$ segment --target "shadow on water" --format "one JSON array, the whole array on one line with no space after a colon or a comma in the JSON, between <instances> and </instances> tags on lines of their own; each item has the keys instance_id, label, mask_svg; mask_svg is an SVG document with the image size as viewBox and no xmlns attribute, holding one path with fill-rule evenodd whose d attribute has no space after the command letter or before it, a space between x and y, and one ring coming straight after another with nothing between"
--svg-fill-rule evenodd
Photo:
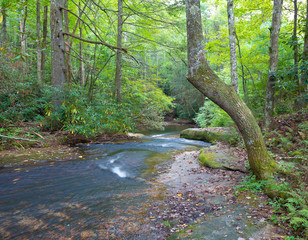
<instances>
[{"instance_id":1,"label":"shadow on water","mask_svg":"<svg viewBox=\"0 0 308 240\"><path fill-rule=\"evenodd\" d=\"M155 165L170 159L174 152L185 149L196 149L208 145L207 143L176 138L171 134L175 134L182 129L168 127L165 132L148 132L146 137L147 141L143 142L134 142L80 146L80 151L83 157L72 161L52 163L44 166L31 166L10 170L6 169L0 170L0 239L58 239L72 237L76 239L155 239L159 238L159 233L146 217L146 202L153 196L158 196L161 189L150 184L145 180L155 171Z\"/></svg>"}]
</instances>

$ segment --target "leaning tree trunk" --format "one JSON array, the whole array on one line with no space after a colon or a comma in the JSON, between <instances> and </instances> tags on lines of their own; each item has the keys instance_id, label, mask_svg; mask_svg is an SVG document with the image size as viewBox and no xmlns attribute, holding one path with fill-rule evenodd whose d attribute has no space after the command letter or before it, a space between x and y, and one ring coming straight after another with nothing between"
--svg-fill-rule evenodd
<instances>
[{"instance_id":1,"label":"leaning tree trunk","mask_svg":"<svg viewBox=\"0 0 308 240\"><path fill-rule=\"evenodd\" d=\"M116 65L115 84L116 90L117 102L121 102L121 85L122 65L122 51L118 49L116 55ZM123 0L118 0L118 25L117 42L117 46L118 48L122 48L122 31L123 19L122 21L123 13Z\"/></svg>"},{"instance_id":2,"label":"leaning tree trunk","mask_svg":"<svg viewBox=\"0 0 308 240\"><path fill-rule=\"evenodd\" d=\"M227 5L228 20L229 32L229 42L230 48L231 76L231 84L237 93L239 93L238 81L237 64L236 47L236 43L235 36L236 36L234 20L233 1L234 0L228 0Z\"/></svg>"},{"instance_id":3,"label":"leaning tree trunk","mask_svg":"<svg viewBox=\"0 0 308 240\"><path fill-rule=\"evenodd\" d=\"M279 33L281 24L282 4L283 0L274 0L273 12L272 17L272 25L270 29L270 41L269 54L270 58L269 69L269 73L267 81L266 98L265 106L264 123L264 128L266 131L270 131L274 129L275 125L274 118L274 108L275 104L274 103L275 87L277 71L278 61L278 49Z\"/></svg>"},{"instance_id":4,"label":"leaning tree trunk","mask_svg":"<svg viewBox=\"0 0 308 240\"><path fill-rule=\"evenodd\" d=\"M51 47L52 49L51 54L52 76L52 84L54 88L58 89L61 94L55 94L53 99L53 103L56 108L61 105L63 101L61 97L65 82L65 61L64 54L65 48L64 44L63 27L63 21L62 0L51 0L50 11L50 20L51 42Z\"/></svg>"},{"instance_id":5,"label":"leaning tree trunk","mask_svg":"<svg viewBox=\"0 0 308 240\"><path fill-rule=\"evenodd\" d=\"M187 28L188 58L188 80L203 94L227 112L237 125L244 139L248 155L250 166L254 174L260 179L266 179L271 177L276 165L274 161L267 152L261 131L252 113L232 87L224 83L214 72L209 66L205 56L203 41L202 27L200 5L200 0L186 0Z\"/></svg>"}]
</instances>

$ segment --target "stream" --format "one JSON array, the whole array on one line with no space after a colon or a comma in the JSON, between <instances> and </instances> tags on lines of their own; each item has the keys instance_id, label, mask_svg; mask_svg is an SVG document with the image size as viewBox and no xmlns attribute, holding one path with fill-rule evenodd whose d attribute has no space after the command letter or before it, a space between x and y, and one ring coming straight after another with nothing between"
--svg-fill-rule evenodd
<instances>
[{"instance_id":1,"label":"stream","mask_svg":"<svg viewBox=\"0 0 308 240\"><path fill-rule=\"evenodd\" d=\"M154 189L147 179L151 177L157 164L170 160L173 153L182 150L195 150L210 144L203 142L183 139L176 136L185 126L168 126L164 131L147 132L140 142L132 141L121 143L111 143L84 145L78 145L80 157L72 161L62 161L49 162L45 165L37 166L28 166L20 168L8 168L0 170L0 239L133 239L159 239L159 233L149 221L145 221L146 207L155 192L160 190Z\"/></svg>"}]
</instances>

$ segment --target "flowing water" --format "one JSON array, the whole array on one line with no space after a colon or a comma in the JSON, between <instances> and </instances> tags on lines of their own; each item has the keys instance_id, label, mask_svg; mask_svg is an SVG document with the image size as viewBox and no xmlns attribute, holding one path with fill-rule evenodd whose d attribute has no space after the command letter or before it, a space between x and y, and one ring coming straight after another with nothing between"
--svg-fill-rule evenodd
<instances>
[{"instance_id":1,"label":"flowing water","mask_svg":"<svg viewBox=\"0 0 308 240\"><path fill-rule=\"evenodd\" d=\"M182 129L175 127L169 127L163 132L150 132L139 142L135 142L83 145L79 146L80 157L74 161L52 162L42 166L29 166L15 169L9 168L0 170L0 239L66 239L70 238L75 239L154 239L160 237L151 223L143 220L146 213L146 204L153 194L153 187L147 180L155 170L155 165L171 159L171 154L178 150L195 149L208 145L207 143L179 138L173 135Z\"/></svg>"}]
</instances>

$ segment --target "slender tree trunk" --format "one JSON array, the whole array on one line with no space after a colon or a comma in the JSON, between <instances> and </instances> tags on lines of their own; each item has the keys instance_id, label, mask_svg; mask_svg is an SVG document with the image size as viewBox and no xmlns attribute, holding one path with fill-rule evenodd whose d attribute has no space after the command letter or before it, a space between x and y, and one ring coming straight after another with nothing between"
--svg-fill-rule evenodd
<instances>
[{"instance_id":1,"label":"slender tree trunk","mask_svg":"<svg viewBox=\"0 0 308 240\"><path fill-rule=\"evenodd\" d=\"M4 6L2 6L3 10L2 8L2 14L3 18L2 23L2 41L4 44L7 40L7 11Z\"/></svg>"},{"instance_id":2,"label":"slender tree trunk","mask_svg":"<svg viewBox=\"0 0 308 240\"><path fill-rule=\"evenodd\" d=\"M80 63L80 84L83 86L87 85L86 84L85 70L84 63L82 47L82 41L80 41L79 44ZM79 24L79 34L81 39L82 37L82 26L80 22Z\"/></svg>"},{"instance_id":3,"label":"slender tree trunk","mask_svg":"<svg viewBox=\"0 0 308 240\"><path fill-rule=\"evenodd\" d=\"M228 0L227 5L228 18L229 34L230 55L231 69L231 84L237 93L239 93L238 80L237 65L236 46L235 36L236 36L234 20L233 1L234 0Z\"/></svg>"},{"instance_id":4,"label":"slender tree trunk","mask_svg":"<svg viewBox=\"0 0 308 240\"><path fill-rule=\"evenodd\" d=\"M238 49L239 53L239 57L241 66L242 78L244 98L245 103L247 104L248 102L248 87L246 83L248 81L246 81L244 68L243 61L241 53L240 43L238 38L236 34L235 35L237 42Z\"/></svg>"},{"instance_id":5,"label":"slender tree trunk","mask_svg":"<svg viewBox=\"0 0 308 240\"><path fill-rule=\"evenodd\" d=\"M27 57L26 50L27 46L26 35L26 29L27 11L27 6L26 4L23 8L24 12L19 18L19 24L21 35L21 54L23 59L22 66L22 70L24 75L28 74L27 73ZM27 3L27 1L23 1L22 3Z\"/></svg>"},{"instance_id":6,"label":"slender tree trunk","mask_svg":"<svg viewBox=\"0 0 308 240\"><path fill-rule=\"evenodd\" d=\"M59 90L59 93L54 95L53 102L54 106L57 107L61 105L64 100L60 98L63 96L63 90L65 82L65 75L66 77L65 68L65 59L64 54L65 48L63 32L63 21L62 0L51 0L50 13L50 20L51 42L51 47L52 49L51 54L52 76L52 83L53 87Z\"/></svg>"},{"instance_id":7,"label":"slender tree trunk","mask_svg":"<svg viewBox=\"0 0 308 240\"><path fill-rule=\"evenodd\" d=\"M48 16L48 6L44 6L44 14L43 27L43 31L42 46L44 49L45 50L41 51L41 65L42 77L45 77L45 66L46 56L47 38L47 34Z\"/></svg>"},{"instance_id":8,"label":"slender tree trunk","mask_svg":"<svg viewBox=\"0 0 308 240\"><path fill-rule=\"evenodd\" d=\"M265 107L264 124L264 128L266 131L270 131L274 129L275 125L274 118L274 108L275 104L274 103L275 87L277 71L278 59L278 49L279 35L281 23L282 5L283 0L274 0L273 12L272 17L272 25L270 29L270 41L269 54L270 58L269 69L269 73L267 81L266 98Z\"/></svg>"},{"instance_id":9,"label":"slender tree trunk","mask_svg":"<svg viewBox=\"0 0 308 240\"><path fill-rule=\"evenodd\" d=\"M275 163L268 153L265 146L261 131L252 113L232 87L224 83L214 72L209 66L205 56L203 41L202 27L200 5L200 0L186 0L187 30L188 58L188 80L203 94L227 112L237 125L244 139L248 155L250 166L254 174L260 179L267 179L272 175L273 171L276 166Z\"/></svg>"},{"instance_id":10,"label":"slender tree trunk","mask_svg":"<svg viewBox=\"0 0 308 240\"><path fill-rule=\"evenodd\" d=\"M41 25L40 20L40 0L37 0L37 23L36 27L37 27L36 35L37 53L37 77L38 83L41 83L42 81L42 75L41 69L42 71L41 63L42 65L41 56L41 49L40 32Z\"/></svg>"},{"instance_id":11,"label":"slender tree trunk","mask_svg":"<svg viewBox=\"0 0 308 240\"><path fill-rule=\"evenodd\" d=\"M66 77L68 84L71 84L72 78L72 74L70 58L70 37L67 35L65 35L65 54L66 72ZM65 28L65 32L69 32L69 23L68 12L66 11L64 11L64 18ZM67 10L68 8L67 0L64 0L64 6ZM80 6L80 3L79 4Z\"/></svg>"},{"instance_id":12,"label":"slender tree trunk","mask_svg":"<svg viewBox=\"0 0 308 240\"><path fill-rule=\"evenodd\" d=\"M298 73L298 47L297 30L297 21L298 13L297 0L293 0L294 6L294 23L293 32L294 50L294 66L295 78L298 89L299 91L300 85Z\"/></svg>"},{"instance_id":13,"label":"slender tree trunk","mask_svg":"<svg viewBox=\"0 0 308 240\"><path fill-rule=\"evenodd\" d=\"M115 80L116 92L117 102L121 102L121 86L122 66L122 51L118 50L117 49L116 60L116 69ZM118 0L118 26L117 31L118 29L117 40L117 47L121 48L122 46L122 35L123 19L122 21L123 13L123 0Z\"/></svg>"},{"instance_id":14,"label":"slender tree trunk","mask_svg":"<svg viewBox=\"0 0 308 240\"><path fill-rule=\"evenodd\" d=\"M303 53L302 62L303 67L302 68L300 90L301 96L300 94L300 99L299 103L298 103L301 108L304 107L308 100L306 90L307 92L308 74L308 0L306 2L307 9L306 10L305 28L304 43Z\"/></svg>"}]
</instances>

